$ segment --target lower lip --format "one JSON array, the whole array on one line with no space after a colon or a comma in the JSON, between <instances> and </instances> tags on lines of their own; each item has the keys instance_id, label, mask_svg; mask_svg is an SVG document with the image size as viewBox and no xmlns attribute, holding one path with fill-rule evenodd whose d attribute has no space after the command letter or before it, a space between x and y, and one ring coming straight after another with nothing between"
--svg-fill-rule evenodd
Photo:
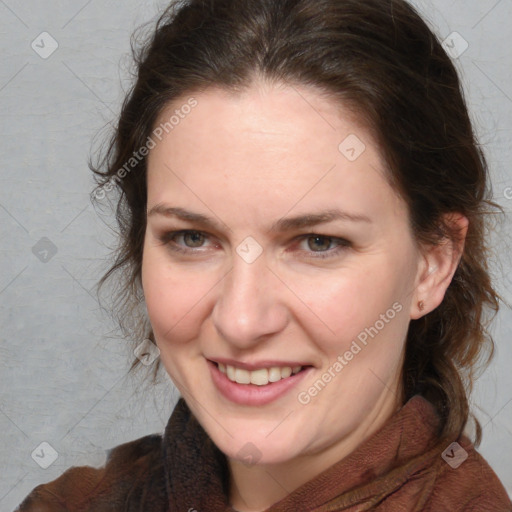
<instances>
[{"instance_id":1,"label":"lower lip","mask_svg":"<svg viewBox=\"0 0 512 512\"><path fill-rule=\"evenodd\" d=\"M258 406L267 404L281 397L291 390L295 385L299 383L312 368L309 367L294 375L276 382L261 386L250 384L240 384L229 380L225 374L220 371L215 363L208 361L208 365L212 376L212 379L217 388L224 397L233 402L241 405Z\"/></svg>"}]
</instances>

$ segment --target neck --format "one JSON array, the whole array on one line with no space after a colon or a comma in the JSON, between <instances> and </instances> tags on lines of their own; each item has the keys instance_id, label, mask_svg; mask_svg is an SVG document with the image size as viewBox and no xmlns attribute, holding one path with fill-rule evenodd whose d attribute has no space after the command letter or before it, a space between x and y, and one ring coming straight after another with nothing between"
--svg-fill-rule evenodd
<instances>
[{"instance_id":1,"label":"neck","mask_svg":"<svg viewBox=\"0 0 512 512\"><path fill-rule=\"evenodd\" d=\"M280 463L272 464L258 464L251 466L232 459L228 460L231 478L230 485L230 502L233 508L239 512L261 512L283 499L301 486L314 478L327 469L346 457L362 443L382 427L385 423L400 407L393 393L386 393L383 398L357 428L331 445L313 453L308 453Z\"/></svg>"}]
</instances>

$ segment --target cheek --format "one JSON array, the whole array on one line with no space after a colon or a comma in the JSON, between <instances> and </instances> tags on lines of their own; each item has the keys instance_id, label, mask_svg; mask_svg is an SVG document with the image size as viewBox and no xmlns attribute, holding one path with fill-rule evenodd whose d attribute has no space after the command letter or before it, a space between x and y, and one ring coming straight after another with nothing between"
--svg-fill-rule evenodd
<instances>
[{"instance_id":1,"label":"cheek","mask_svg":"<svg viewBox=\"0 0 512 512\"><path fill-rule=\"evenodd\" d=\"M145 252L142 267L142 282L147 310L157 341L163 341L184 342L195 336L201 324L199 317L205 314L208 293L211 288L200 275L189 273L178 268L173 268L165 258L150 251Z\"/></svg>"},{"instance_id":2,"label":"cheek","mask_svg":"<svg viewBox=\"0 0 512 512\"><path fill-rule=\"evenodd\" d=\"M341 273L335 276L328 274L324 276L316 276L312 279L301 278L297 283L294 291L301 301L307 308L302 318L307 322L312 333L315 332L317 337L319 332L325 333L321 337L334 348L338 348L341 339L345 340L352 340L366 327L374 324L379 318L379 314L385 314L399 298L397 283L387 277L392 274L390 270L376 269L375 265L370 264L357 268L347 268Z\"/></svg>"}]
</instances>

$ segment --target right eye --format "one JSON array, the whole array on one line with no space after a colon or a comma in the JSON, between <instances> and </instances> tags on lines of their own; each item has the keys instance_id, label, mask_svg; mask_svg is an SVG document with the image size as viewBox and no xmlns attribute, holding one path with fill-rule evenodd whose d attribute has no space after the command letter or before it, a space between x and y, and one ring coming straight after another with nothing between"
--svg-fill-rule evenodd
<instances>
[{"instance_id":1,"label":"right eye","mask_svg":"<svg viewBox=\"0 0 512 512\"><path fill-rule=\"evenodd\" d=\"M159 238L161 242L172 250L178 252L194 252L198 249L204 249L214 245L209 240L207 235L202 232L194 230L182 230L178 231L174 231L165 233L161 236Z\"/></svg>"}]
</instances>

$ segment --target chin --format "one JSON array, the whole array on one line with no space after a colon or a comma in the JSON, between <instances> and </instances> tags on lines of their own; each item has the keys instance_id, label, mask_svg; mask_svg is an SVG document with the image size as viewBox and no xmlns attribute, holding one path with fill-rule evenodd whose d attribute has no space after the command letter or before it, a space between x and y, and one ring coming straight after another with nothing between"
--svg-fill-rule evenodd
<instances>
[{"instance_id":1,"label":"chin","mask_svg":"<svg viewBox=\"0 0 512 512\"><path fill-rule=\"evenodd\" d=\"M300 445L290 437L285 429L280 435L268 436L268 429L264 435L260 432L252 432L248 427L241 424L234 429L227 426L228 431L234 431L240 433L232 437L222 429L215 426L212 431L208 432L209 436L218 448L228 459L239 462L248 466L255 465L271 465L284 463L300 455Z\"/></svg>"}]
</instances>

